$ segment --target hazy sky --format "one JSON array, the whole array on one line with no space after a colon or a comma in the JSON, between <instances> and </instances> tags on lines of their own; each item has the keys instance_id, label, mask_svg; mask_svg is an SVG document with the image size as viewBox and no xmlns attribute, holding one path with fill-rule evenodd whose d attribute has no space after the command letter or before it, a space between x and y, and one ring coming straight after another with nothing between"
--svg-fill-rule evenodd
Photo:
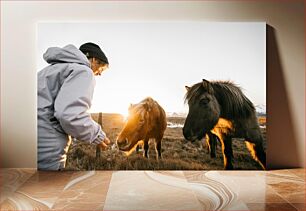
<instances>
[{"instance_id":1,"label":"hazy sky","mask_svg":"<svg viewBox=\"0 0 306 211\"><path fill-rule=\"evenodd\" d=\"M110 61L110 68L99 77L96 77L96 85L91 112L109 112L126 113L130 103L137 103L147 96L154 97L167 112L188 112L188 106L184 105L185 85L191 85L200 81L204 78L208 80L230 80L242 87L245 94L255 105L266 106L266 23L259 22L149 22L85 22L81 23L39 23L37 30L37 59L38 71L47 65L42 56L48 47L62 47L68 44L73 44L77 47L86 42L94 42L100 46Z\"/></svg>"}]
</instances>

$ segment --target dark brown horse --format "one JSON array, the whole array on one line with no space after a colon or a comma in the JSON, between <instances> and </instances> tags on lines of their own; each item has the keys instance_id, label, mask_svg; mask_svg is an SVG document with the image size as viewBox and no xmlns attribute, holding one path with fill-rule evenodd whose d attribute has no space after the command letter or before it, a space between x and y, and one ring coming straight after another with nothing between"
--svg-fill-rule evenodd
<instances>
[{"instance_id":1,"label":"dark brown horse","mask_svg":"<svg viewBox=\"0 0 306 211\"><path fill-rule=\"evenodd\" d=\"M161 157L161 143L165 130L167 126L166 115L164 110L156 101L149 97L143 100L139 103L130 106L129 111L129 116L126 124L121 132L117 138L117 144L120 150L128 152L138 145L140 141L143 141L144 157L148 157L149 139L155 139L155 147L157 151L157 159Z\"/></svg>"},{"instance_id":2,"label":"dark brown horse","mask_svg":"<svg viewBox=\"0 0 306 211\"><path fill-rule=\"evenodd\" d=\"M232 158L233 154L232 149L232 138L243 138L253 158L265 169L266 163L266 155L263 146L263 138L258 123L254 106L250 100L243 94L239 87L230 82L218 81L210 82L203 79L203 81L194 85L191 87L186 87L187 91L185 99L189 106L189 112L184 125L183 130L184 137L188 140L193 141L202 139L207 134L211 133L216 135L219 139L221 143L224 160L224 165L225 169L233 169L232 162Z\"/></svg>"}]
</instances>

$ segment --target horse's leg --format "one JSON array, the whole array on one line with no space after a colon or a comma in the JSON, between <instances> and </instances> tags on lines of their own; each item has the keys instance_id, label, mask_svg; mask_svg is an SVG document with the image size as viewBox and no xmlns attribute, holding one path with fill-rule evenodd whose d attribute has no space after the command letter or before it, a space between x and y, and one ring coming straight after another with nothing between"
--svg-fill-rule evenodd
<instances>
[{"instance_id":1,"label":"horse's leg","mask_svg":"<svg viewBox=\"0 0 306 211\"><path fill-rule=\"evenodd\" d=\"M264 141L262 136L261 131L257 122L257 118L255 116L254 118L249 121L251 122L248 122L248 128L252 128L251 129L247 129L246 132L245 142L247 147L251 154L254 160L258 162L265 171L266 167L266 154L263 147L263 141Z\"/></svg>"},{"instance_id":2,"label":"horse's leg","mask_svg":"<svg viewBox=\"0 0 306 211\"><path fill-rule=\"evenodd\" d=\"M209 135L207 133L205 136L206 147L207 149L207 154L209 154L211 152L210 139Z\"/></svg>"},{"instance_id":3,"label":"horse's leg","mask_svg":"<svg viewBox=\"0 0 306 211\"><path fill-rule=\"evenodd\" d=\"M265 171L266 168L266 155L262 145L262 142L253 143L249 141L245 141L246 145L252 156L254 160L256 160L261 166Z\"/></svg>"},{"instance_id":4,"label":"horse's leg","mask_svg":"<svg viewBox=\"0 0 306 211\"><path fill-rule=\"evenodd\" d=\"M211 158L215 158L216 156L216 140L217 142L216 137L216 135L215 135L210 132L208 134L209 139L208 143L209 141L209 146L210 154Z\"/></svg>"},{"instance_id":5,"label":"horse's leg","mask_svg":"<svg viewBox=\"0 0 306 211\"><path fill-rule=\"evenodd\" d=\"M215 137L215 144L216 142L215 147L217 151L218 146L218 142L221 146L221 143L219 138L216 134Z\"/></svg>"},{"instance_id":6,"label":"horse's leg","mask_svg":"<svg viewBox=\"0 0 306 211\"><path fill-rule=\"evenodd\" d=\"M145 139L144 142L144 148L143 146L144 152L144 157L148 158L148 153L149 145L148 141L149 143L149 139Z\"/></svg>"},{"instance_id":7,"label":"horse's leg","mask_svg":"<svg viewBox=\"0 0 306 211\"><path fill-rule=\"evenodd\" d=\"M141 141L138 141L136 148L135 149L137 155L141 149L143 152L143 140L139 140Z\"/></svg>"},{"instance_id":8,"label":"horse's leg","mask_svg":"<svg viewBox=\"0 0 306 211\"><path fill-rule=\"evenodd\" d=\"M245 138L245 143L253 158L253 159L259 163L263 169L266 169L266 154L263 147L263 139L261 131L259 127L257 118L254 113L253 117L252 115L248 120L241 122L239 126L241 125L243 130L239 132L243 132L243 136L241 136Z\"/></svg>"},{"instance_id":9,"label":"horse's leg","mask_svg":"<svg viewBox=\"0 0 306 211\"><path fill-rule=\"evenodd\" d=\"M162 159L161 148L161 139L160 138L156 138L155 140L155 144L156 154L157 155L156 157L157 161L158 159Z\"/></svg>"},{"instance_id":10,"label":"horse's leg","mask_svg":"<svg viewBox=\"0 0 306 211\"><path fill-rule=\"evenodd\" d=\"M233 153L232 150L232 138L231 136L227 136L223 138L219 137L222 145L222 149L224 162L224 169L229 170L233 169L232 160Z\"/></svg>"}]
</instances>

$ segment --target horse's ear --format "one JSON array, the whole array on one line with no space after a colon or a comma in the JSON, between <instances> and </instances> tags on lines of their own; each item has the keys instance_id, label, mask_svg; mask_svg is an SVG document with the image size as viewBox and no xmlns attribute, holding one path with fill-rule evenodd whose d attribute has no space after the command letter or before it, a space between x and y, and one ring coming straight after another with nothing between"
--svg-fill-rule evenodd
<instances>
[{"instance_id":1,"label":"horse's ear","mask_svg":"<svg viewBox=\"0 0 306 211\"><path fill-rule=\"evenodd\" d=\"M133 104L131 102L128 108L129 113L133 107Z\"/></svg>"},{"instance_id":2,"label":"horse's ear","mask_svg":"<svg viewBox=\"0 0 306 211\"><path fill-rule=\"evenodd\" d=\"M187 91L187 93L190 89L190 87L189 86L185 86L185 88Z\"/></svg>"},{"instance_id":3,"label":"horse's ear","mask_svg":"<svg viewBox=\"0 0 306 211\"><path fill-rule=\"evenodd\" d=\"M204 79L202 79L202 85L205 89L205 90L209 91L210 89L210 82L208 80Z\"/></svg>"},{"instance_id":4,"label":"horse's ear","mask_svg":"<svg viewBox=\"0 0 306 211\"><path fill-rule=\"evenodd\" d=\"M210 82L208 80L204 79L202 79L202 84L204 88L206 88Z\"/></svg>"}]
</instances>

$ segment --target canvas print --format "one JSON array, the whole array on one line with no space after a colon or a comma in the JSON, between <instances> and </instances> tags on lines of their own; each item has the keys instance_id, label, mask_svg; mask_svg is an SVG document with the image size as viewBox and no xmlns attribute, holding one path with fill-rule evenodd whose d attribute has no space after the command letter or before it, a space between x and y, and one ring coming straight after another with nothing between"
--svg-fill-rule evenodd
<instances>
[{"instance_id":1,"label":"canvas print","mask_svg":"<svg viewBox=\"0 0 306 211\"><path fill-rule=\"evenodd\" d=\"M258 169L266 169L266 24L262 22L203 22L80 22L62 23L42 22L37 24L37 115L38 132L37 145L38 169L47 170L226 170L241 170Z\"/></svg>"}]
</instances>

